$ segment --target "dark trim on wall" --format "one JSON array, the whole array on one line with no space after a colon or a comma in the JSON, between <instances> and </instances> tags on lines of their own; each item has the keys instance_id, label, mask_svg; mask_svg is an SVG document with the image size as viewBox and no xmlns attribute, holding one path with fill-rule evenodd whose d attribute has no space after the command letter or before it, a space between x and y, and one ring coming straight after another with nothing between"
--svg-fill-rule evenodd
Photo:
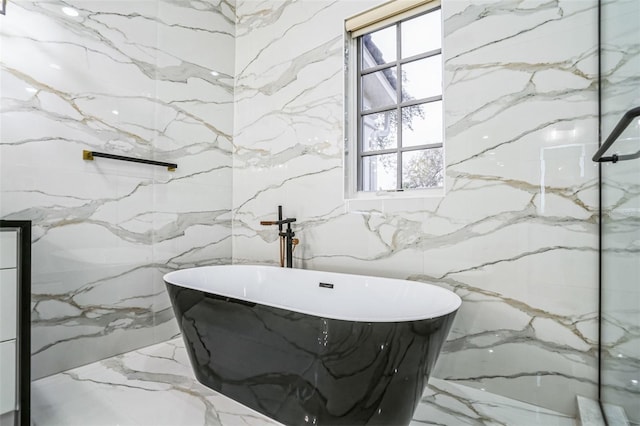
<instances>
[{"instance_id":1,"label":"dark trim on wall","mask_svg":"<svg viewBox=\"0 0 640 426\"><path fill-rule=\"evenodd\" d=\"M25 426L30 425L30 401L31 379L31 258L31 221L5 220L0 220L0 228L11 228L19 230L18 241L18 252L20 257L18 261L18 282L20 286L18 294L18 332L17 359L19 364L18 385L18 397L19 411L14 424Z\"/></svg>"}]
</instances>

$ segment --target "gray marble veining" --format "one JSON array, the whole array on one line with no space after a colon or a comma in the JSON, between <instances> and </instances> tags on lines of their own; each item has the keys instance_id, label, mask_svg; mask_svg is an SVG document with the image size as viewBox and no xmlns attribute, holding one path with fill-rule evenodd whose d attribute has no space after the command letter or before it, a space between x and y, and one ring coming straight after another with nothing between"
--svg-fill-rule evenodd
<instances>
[{"instance_id":1,"label":"gray marble veining","mask_svg":"<svg viewBox=\"0 0 640 426\"><path fill-rule=\"evenodd\" d=\"M231 262L231 187L234 70L235 3L226 1L148 1L118 2L54 1L36 2L10 2L7 15L0 17L2 92L2 120L0 217L33 220L33 296L32 300L33 376L37 378L169 338L177 331L160 275L174 268ZM102 159L87 163L80 158L83 149L179 163L176 172Z\"/></svg>"},{"instance_id":2,"label":"gray marble veining","mask_svg":"<svg viewBox=\"0 0 640 426\"><path fill-rule=\"evenodd\" d=\"M625 412L632 424L640 423L640 308L640 290L637 284L640 280L640 180L638 160L615 163L605 163L602 167L602 205L603 209L602 238L602 383L601 397L603 402L619 406L606 412L607 421L611 424L627 424L621 420ZM638 35L640 31L640 5L636 1L603 2L601 35L603 50L601 62L602 70L601 106L603 139L607 137L625 112L640 105L640 41ZM606 155L637 152L639 144L637 124L633 123L617 140Z\"/></svg>"},{"instance_id":3,"label":"gray marble veining","mask_svg":"<svg viewBox=\"0 0 640 426\"><path fill-rule=\"evenodd\" d=\"M413 279L447 286L465 299L436 375L571 414L576 393L593 397L596 391L597 301L597 169L589 160L597 144L597 1L513 2L474 0L443 2L446 181L443 192L425 197L379 197L344 199L344 19L379 3L350 0L297 1L260 1L12 2L9 15L0 18L2 109L0 217L34 220L34 369L36 378L166 338L177 332L159 278L167 269L216 263L277 263L277 236L258 222L273 217L277 205L284 204L287 215L297 217L296 232L301 241L294 254L297 266ZM176 173L105 161L82 162L79 151L98 148L122 154L178 161ZM610 45L613 60L604 66L619 98L635 81L624 73L638 52ZM612 184L615 210L623 215L637 192L624 179ZM611 342L612 354L632 342L615 334ZM625 318L609 318L620 335L628 329ZM75 8L80 16L70 17L61 12L62 5ZM464 420L469 424L486 420L477 412ZM627 219L615 222L619 229L629 229ZM616 252L633 251L632 247L615 247Z\"/></svg>"},{"instance_id":4,"label":"gray marble veining","mask_svg":"<svg viewBox=\"0 0 640 426\"><path fill-rule=\"evenodd\" d=\"M446 187L442 193L420 198L384 196L345 200L343 188L344 106L343 41L344 19L377 4L356 2L237 2L236 63L236 108L234 132L233 245L235 262L277 262L277 244L273 233L258 224L274 214L276 206L282 203L288 215L297 217L296 232L301 241L293 256L298 266L412 279L444 285L461 295L464 301L435 375L573 414L576 393L592 396L596 394L597 300L597 169L589 160L597 145L597 5L596 1L520 2L474 1L443 2Z\"/></svg>"},{"instance_id":5,"label":"gray marble veining","mask_svg":"<svg viewBox=\"0 0 640 426\"><path fill-rule=\"evenodd\" d=\"M41 379L33 383L32 417L34 425L64 426L135 425L147 424L168 425L236 426L240 425L263 426L280 424L217 393L197 382L193 375L182 339L178 337L174 339ZM431 379L410 426L433 425L471 425L574 426L573 419L559 413L439 379Z\"/></svg>"}]
</instances>

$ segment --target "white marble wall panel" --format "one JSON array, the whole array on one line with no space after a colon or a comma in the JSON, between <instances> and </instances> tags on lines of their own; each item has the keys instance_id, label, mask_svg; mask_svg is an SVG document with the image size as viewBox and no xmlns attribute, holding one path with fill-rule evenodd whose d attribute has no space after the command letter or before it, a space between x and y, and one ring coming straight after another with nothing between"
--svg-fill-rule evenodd
<instances>
[{"instance_id":1,"label":"white marble wall panel","mask_svg":"<svg viewBox=\"0 0 640 426\"><path fill-rule=\"evenodd\" d=\"M40 377L172 337L178 330L160 276L174 268L231 261L231 166L233 119L234 30L235 14L233 1L79 1L9 2L6 16L0 16L2 106L0 158L0 218L33 220L33 377ZM83 149L179 163L176 171L104 159L87 162L80 158ZM65 15L62 7L72 8L78 16Z\"/></svg>"},{"instance_id":2,"label":"white marble wall panel","mask_svg":"<svg viewBox=\"0 0 640 426\"><path fill-rule=\"evenodd\" d=\"M444 196L345 201L343 194L344 19L380 3L359 1L238 2L236 36L236 93L234 134L233 257L235 262L276 263L279 254L275 229L258 225L260 220L274 219L278 203L284 205L284 215L298 218L295 228L301 242L294 255L296 266L406 278L435 283L454 289L464 301L435 375L571 414L575 411L575 394L596 395L597 299L597 169L589 160L597 145L597 1L520 2L461 0L443 1L446 150L446 190Z\"/></svg>"},{"instance_id":3,"label":"white marble wall panel","mask_svg":"<svg viewBox=\"0 0 640 426\"><path fill-rule=\"evenodd\" d=\"M624 408L632 424L640 424L640 326L640 224L640 160L602 164L603 239L602 286L602 400ZM602 41L602 139L607 138L616 124L627 110L640 106L640 3L630 0L603 2L601 35ZM632 153L640 150L640 125L637 121L630 125L610 149L607 155Z\"/></svg>"},{"instance_id":4,"label":"white marble wall panel","mask_svg":"<svg viewBox=\"0 0 640 426\"><path fill-rule=\"evenodd\" d=\"M638 286L640 276L640 160L603 164L602 168L603 184L603 230L602 245L603 249L602 270L602 399L607 402L624 408L632 424L640 424L640 408L637 403L640 397L640 290ZM623 146L613 152L631 152ZM617 187L625 191L621 197L617 190ZM636 143L640 143L640 138L636 138Z\"/></svg>"}]
</instances>

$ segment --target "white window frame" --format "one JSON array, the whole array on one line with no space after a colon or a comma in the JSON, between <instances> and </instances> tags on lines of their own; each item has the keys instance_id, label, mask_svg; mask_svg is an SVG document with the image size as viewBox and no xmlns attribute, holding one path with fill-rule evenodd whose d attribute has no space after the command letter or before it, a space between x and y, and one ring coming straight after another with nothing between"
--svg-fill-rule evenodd
<instances>
[{"instance_id":1,"label":"white window frame","mask_svg":"<svg viewBox=\"0 0 640 426\"><path fill-rule=\"evenodd\" d=\"M344 159L345 173L345 199L363 199L425 197L435 196L440 197L444 195L445 182L442 187L400 190L372 191L363 191L358 189L358 168L361 157L359 152L358 131L359 124L358 87L359 72L358 59L358 37L425 13L441 8L441 0L393 0L354 16L345 20L345 139L345 155ZM443 107L443 122L444 120L444 93L442 93ZM446 166L446 161L443 161L443 170ZM443 157L444 155L444 139L443 141Z\"/></svg>"}]
</instances>

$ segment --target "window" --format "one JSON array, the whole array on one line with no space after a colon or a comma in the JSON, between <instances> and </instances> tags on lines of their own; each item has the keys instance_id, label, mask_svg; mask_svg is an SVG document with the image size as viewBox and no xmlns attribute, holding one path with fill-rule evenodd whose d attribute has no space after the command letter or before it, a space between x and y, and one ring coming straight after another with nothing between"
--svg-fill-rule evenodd
<instances>
[{"instance_id":1,"label":"window","mask_svg":"<svg viewBox=\"0 0 640 426\"><path fill-rule=\"evenodd\" d=\"M388 17L381 26L379 19L375 28L364 26L350 34L358 52L352 63L355 102L351 102L353 111L350 115L355 133L351 135L355 142L355 162L356 173L355 180L357 191L396 191L410 189L442 187L444 182L443 138L442 61L442 50L441 9L430 2L431 8L405 11L389 24Z\"/></svg>"}]
</instances>

